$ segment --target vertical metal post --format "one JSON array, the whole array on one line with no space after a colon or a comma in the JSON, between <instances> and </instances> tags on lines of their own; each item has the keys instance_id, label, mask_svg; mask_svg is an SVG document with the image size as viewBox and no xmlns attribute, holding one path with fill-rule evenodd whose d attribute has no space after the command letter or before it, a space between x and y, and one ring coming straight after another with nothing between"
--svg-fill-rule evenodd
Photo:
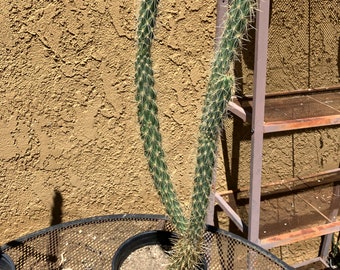
<instances>
[{"instance_id":1,"label":"vertical metal post","mask_svg":"<svg viewBox=\"0 0 340 270\"><path fill-rule=\"evenodd\" d=\"M257 244L259 244L259 234L260 212L261 190L262 160L262 156L264 125L265 92L266 84L267 57L268 37L269 26L270 0L258 0L258 9L256 13L256 28L255 53L254 80L254 97L253 104L252 127L251 156L250 188L249 214L248 235L248 240Z\"/></svg>"},{"instance_id":2,"label":"vertical metal post","mask_svg":"<svg viewBox=\"0 0 340 270\"><path fill-rule=\"evenodd\" d=\"M229 0L217 0L216 10L217 8L216 17L216 26L215 39L215 43L216 49L220 41L223 33L224 27L224 23L226 15L228 8Z\"/></svg>"}]
</instances>

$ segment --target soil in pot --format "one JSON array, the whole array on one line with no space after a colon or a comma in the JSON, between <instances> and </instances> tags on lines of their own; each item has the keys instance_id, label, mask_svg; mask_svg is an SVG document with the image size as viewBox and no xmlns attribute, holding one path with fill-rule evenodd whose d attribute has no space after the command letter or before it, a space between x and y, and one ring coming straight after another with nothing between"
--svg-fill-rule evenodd
<instances>
[{"instance_id":1,"label":"soil in pot","mask_svg":"<svg viewBox=\"0 0 340 270\"><path fill-rule=\"evenodd\" d=\"M160 270L167 269L171 261L170 255L174 242L177 237L177 235L171 232L165 231L147 231L133 236L128 239L119 247L114 256L112 262L112 270L136 270L134 269L144 270L155 269ZM204 263L196 268L198 269L208 269L205 263Z\"/></svg>"},{"instance_id":2,"label":"soil in pot","mask_svg":"<svg viewBox=\"0 0 340 270\"><path fill-rule=\"evenodd\" d=\"M151 246L146 246L136 250L129 255L124 262L120 268L122 270L134 270L138 268L140 270L148 270L153 269L162 270L166 270L170 262L170 256L158 245L149 245Z\"/></svg>"}]
</instances>

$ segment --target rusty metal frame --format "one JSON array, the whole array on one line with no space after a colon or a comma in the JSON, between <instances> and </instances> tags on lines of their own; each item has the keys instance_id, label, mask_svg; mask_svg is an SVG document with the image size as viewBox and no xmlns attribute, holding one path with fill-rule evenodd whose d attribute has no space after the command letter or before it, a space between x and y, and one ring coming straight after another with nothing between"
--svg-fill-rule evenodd
<instances>
[{"instance_id":1,"label":"rusty metal frame","mask_svg":"<svg viewBox=\"0 0 340 270\"><path fill-rule=\"evenodd\" d=\"M264 133L269 133L292 130L302 129L314 127L320 127L327 126L336 125L340 123L340 114L338 115L333 115L318 117L309 118L305 119L287 121L283 121L267 122L264 126Z\"/></svg>"},{"instance_id":2,"label":"rusty metal frame","mask_svg":"<svg viewBox=\"0 0 340 270\"><path fill-rule=\"evenodd\" d=\"M282 121L269 121L265 122L265 108L266 98L273 98L297 95L308 95L314 93L329 91L338 91L340 85L315 89L299 90L294 91L294 94L285 92L265 95L266 90L267 55L270 8L270 0L259 0L256 15L255 57L254 66L254 84L253 95L250 97L246 96L241 98L252 99L252 106L250 111L240 105L239 100L235 97L228 103L228 110L241 119L246 122L251 122L252 126L251 143L251 151L249 201L249 211L248 228L237 214L223 198L224 195L234 196L238 191L227 190L226 192L214 193L213 202L219 204L224 211L241 231L248 232L248 240L267 249L308 239L314 237L324 236L324 240L322 244L319 258L324 260L328 254L332 235L335 231L340 231L340 223L336 218L339 212L339 196L340 188L338 183L338 179L333 179L335 184L334 189L334 197L330 208L332 215L326 219L328 223L270 237L262 239L259 238L260 217L262 165L263 143L263 137L265 133L269 133L323 126L340 125L340 113L338 109L334 109L333 114L317 117L308 117L301 119L297 119ZM221 11L222 5L228 0L217 0L218 15L217 22L217 32L225 10ZM325 175L334 173L338 173L339 169L324 172ZM291 179L291 181L302 180L304 179ZM318 173L313 176L321 175L324 173ZM218 34L215 39L218 41Z\"/></svg>"},{"instance_id":3,"label":"rusty metal frame","mask_svg":"<svg viewBox=\"0 0 340 270\"><path fill-rule=\"evenodd\" d=\"M320 236L326 235L330 235L335 232L340 231L340 220L335 222L329 223L304 229L274 236L269 238L261 239L260 244L263 248L268 249L275 247L289 244L301 241Z\"/></svg>"},{"instance_id":4,"label":"rusty metal frame","mask_svg":"<svg viewBox=\"0 0 340 270\"><path fill-rule=\"evenodd\" d=\"M270 8L270 0L263 1L258 1L258 7L256 23L255 57L254 76L254 81L252 117L252 124L251 153L250 198L249 202L250 206L248 240L264 247L269 248L307 239L314 237L326 235L326 239L322 246L322 255L325 256L326 252L329 248L329 239L332 233L340 230L340 222L334 220L327 224L316 226L311 228L280 235L274 237L261 240L259 238L260 205L261 201L261 189L263 138L264 133L276 132L286 130L290 130L330 125L335 125L340 123L340 114L318 117L314 117L309 119L269 123L265 123L264 118L264 112L266 95L265 90L266 86L267 56ZM340 206L333 206L332 213L336 215ZM336 196L334 204L338 204L339 200ZM335 195L339 192L337 185Z\"/></svg>"}]
</instances>

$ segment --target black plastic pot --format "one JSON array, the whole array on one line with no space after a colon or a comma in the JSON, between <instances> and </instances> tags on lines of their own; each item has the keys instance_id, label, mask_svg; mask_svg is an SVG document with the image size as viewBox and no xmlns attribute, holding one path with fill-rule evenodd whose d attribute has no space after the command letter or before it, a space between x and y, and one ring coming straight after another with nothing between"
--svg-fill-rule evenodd
<instances>
[{"instance_id":1,"label":"black plastic pot","mask_svg":"<svg viewBox=\"0 0 340 270\"><path fill-rule=\"evenodd\" d=\"M145 246L158 245L167 250L171 250L174 244L174 240L178 238L176 234L166 231L146 231L148 232L143 232L127 239L117 250L113 258L112 263L112 270L119 270L121 266L125 260L130 254L138 249L145 247ZM203 270L207 269L206 264L204 263L196 270Z\"/></svg>"},{"instance_id":2,"label":"black plastic pot","mask_svg":"<svg viewBox=\"0 0 340 270\"><path fill-rule=\"evenodd\" d=\"M0 270L15 270L15 266L13 262L9 256L3 253L0 253Z\"/></svg>"}]
</instances>

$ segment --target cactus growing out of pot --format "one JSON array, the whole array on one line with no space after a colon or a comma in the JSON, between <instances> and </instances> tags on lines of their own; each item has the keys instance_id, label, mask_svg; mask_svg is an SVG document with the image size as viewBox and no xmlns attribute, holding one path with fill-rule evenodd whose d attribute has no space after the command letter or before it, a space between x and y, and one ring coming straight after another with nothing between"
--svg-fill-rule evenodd
<instances>
[{"instance_id":1,"label":"cactus growing out of pot","mask_svg":"<svg viewBox=\"0 0 340 270\"><path fill-rule=\"evenodd\" d=\"M148 160L149 169L151 173L155 186L161 198L163 204L176 229L180 233L184 233L187 224L182 210L169 175L162 146L160 130L157 114L158 110L156 102L156 93L154 89L154 79L152 67L151 50L154 29L157 13L157 8L159 0L142 0L140 9L139 22L137 31L138 41L138 48L135 66L135 83L137 87L138 117L140 128L141 136L144 143L144 153Z\"/></svg>"},{"instance_id":2,"label":"cactus growing out of pot","mask_svg":"<svg viewBox=\"0 0 340 270\"><path fill-rule=\"evenodd\" d=\"M203 251L202 240L205 227L206 210L208 205L211 186L216 159L217 142L226 106L231 97L235 82L232 66L243 37L246 32L253 13L254 5L253 0L232 0L226 18L224 31L212 65L211 72L207 86L207 90L199 132L197 156L190 218L185 217L172 183L167 169L157 113L158 111L152 66L151 49L156 21L159 0L142 0L139 15L137 32L138 44L135 67L135 83L137 87L138 117L141 135L144 145L144 151L154 183L172 223L180 236L172 259L171 269L193 269L198 264L200 256Z\"/></svg>"}]
</instances>

